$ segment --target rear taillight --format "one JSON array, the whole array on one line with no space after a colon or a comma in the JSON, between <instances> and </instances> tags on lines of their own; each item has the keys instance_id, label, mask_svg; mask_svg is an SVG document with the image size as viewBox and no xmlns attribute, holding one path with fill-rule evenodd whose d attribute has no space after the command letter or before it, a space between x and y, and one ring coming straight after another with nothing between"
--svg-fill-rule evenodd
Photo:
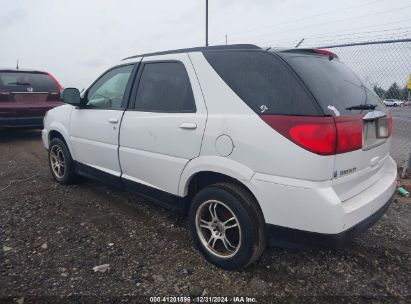
<instances>
[{"instance_id":1,"label":"rear taillight","mask_svg":"<svg viewBox=\"0 0 411 304\"><path fill-rule=\"evenodd\" d=\"M392 117L389 113L386 117L387 126L388 136L389 138L392 134L393 122Z\"/></svg>"},{"instance_id":2,"label":"rear taillight","mask_svg":"<svg viewBox=\"0 0 411 304\"><path fill-rule=\"evenodd\" d=\"M294 116L261 115L260 115L263 120L274 129L293 142L305 149L314 153L322 155L330 155L335 153L336 145L336 132L334 119L331 117L316 117Z\"/></svg>"},{"instance_id":3,"label":"rear taillight","mask_svg":"<svg viewBox=\"0 0 411 304\"><path fill-rule=\"evenodd\" d=\"M7 90L4 90L0 89L0 102L6 102L11 101L11 92Z\"/></svg>"},{"instance_id":4,"label":"rear taillight","mask_svg":"<svg viewBox=\"0 0 411 304\"><path fill-rule=\"evenodd\" d=\"M348 152L360 149L362 148L362 115L355 115L353 116L342 116L334 117L335 122L337 131L337 139L336 154Z\"/></svg>"},{"instance_id":5,"label":"rear taillight","mask_svg":"<svg viewBox=\"0 0 411 304\"><path fill-rule=\"evenodd\" d=\"M49 92L47 97L47 101L59 101L61 100L60 96L60 92Z\"/></svg>"},{"instance_id":6,"label":"rear taillight","mask_svg":"<svg viewBox=\"0 0 411 304\"><path fill-rule=\"evenodd\" d=\"M362 148L362 120L361 116L318 117L293 116L259 115L265 122L278 132L299 146L311 152L321 155L330 155L348 152Z\"/></svg>"},{"instance_id":7,"label":"rear taillight","mask_svg":"<svg viewBox=\"0 0 411 304\"><path fill-rule=\"evenodd\" d=\"M62 87L56 79L56 78L49 73L47 73L48 75L56 85L58 93L59 92L61 92Z\"/></svg>"}]
</instances>

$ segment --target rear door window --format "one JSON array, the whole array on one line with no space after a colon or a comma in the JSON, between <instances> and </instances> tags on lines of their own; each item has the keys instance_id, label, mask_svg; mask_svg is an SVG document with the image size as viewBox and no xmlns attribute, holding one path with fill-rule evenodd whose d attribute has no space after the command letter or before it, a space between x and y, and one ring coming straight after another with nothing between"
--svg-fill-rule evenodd
<instances>
[{"instance_id":1,"label":"rear door window","mask_svg":"<svg viewBox=\"0 0 411 304\"><path fill-rule=\"evenodd\" d=\"M48 74L44 73L15 72L0 72L0 89L9 91L14 92L55 92L59 91L56 81L55 83Z\"/></svg>"},{"instance_id":2,"label":"rear door window","mask_svg":"<svg viewBox=\"0 0 411 304\"><path fill-rule=\"evenodd\" d=\"M255 113L260 114L297 115L316 116L322 114L312 97L291 70L282 60L275 55L266 52L256 51L204 51L204 56L218 74L225 82Z\"/></svg>"},{"instance_id":3,"label":"rear door window","mask_svg":"<svg viewBox=\"0 0 411 304\"><path fill-rule=\"evenodd\" d=\"M189 113L196 112L195 102L189 78L185 68L183 64L179 62L155 62L151 63L145 63L139 84L135 104L135 109L140 111L151 112Z\"/></svg>"},{"instance_id":4,"label":"rear door window","mask_svg":"<svg viewBox=\"0 0 411 304\"><path fill-rule=\"evenodd\" d=\"M379 110L381 106L381 102L377 95L370 89L364 85L362 81L352 70L339 60L335 58L331 60L326 56L283 53L279 53L301 77L313 94L325 113L330 114L335 114L335 112L329 109L333 107L341 114L356 114L360 110L349 110L350 107L366 104L372 104L376 105Z\"/></svg>"}]
</instances>

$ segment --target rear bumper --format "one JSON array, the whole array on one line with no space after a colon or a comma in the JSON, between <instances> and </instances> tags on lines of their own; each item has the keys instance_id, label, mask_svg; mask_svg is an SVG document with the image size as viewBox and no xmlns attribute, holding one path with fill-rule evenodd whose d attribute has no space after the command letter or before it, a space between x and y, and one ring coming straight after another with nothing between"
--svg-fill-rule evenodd
<instances>
[{"instance_id":1,"label":"rear bumper","mask_svg":"<svg viewBox=\"0 0 411 304\"><path fill-rule=\"evenodd\" d=\"M43 118L42 116L40 117L0 117L0 128L13 128L42 127L43 125Z\"/></svg>"},{"instance_id":2,"label":"rear bumper","mask_svg":"<svg viewBox=\"0 0 411 304\"><path fill-rule=\"evenodd\" d=\"M272 177L256 173L250 181L250 187L259 202L270 231L276 231L272 236L283 241L291 239L301 240L301 237L291 237L300 232L306 232L307 242L311 243L319 236L323 237L328 235L328 239L346 240L367 229L374 218L378 220L378 215L384 212L385 208L395 192L397 172L396 164L391 157L387 157L376 173L377 179L369 186L354 196L344 200L339 196L331 181L318 182L304 181ZM280 237L284 233L287 237ZM339 243L335 240L330 243Z\"/></svg>"},{"instance_id":3,"label":"rear bumper","mask_svg":"<svg viewBox=\"0 0 411 304\"><path fill-rule=\"evenodd\" d=\"M326 248L334 248L342 246L370 228L380 219L387 210L395 195L392 195L390 199L376 212L347 230L337 234L324 234L299 230L267 224L268 240L270 246L278 246L288 248L309 248L313 247Z\"/></svg>"}]
</instances>

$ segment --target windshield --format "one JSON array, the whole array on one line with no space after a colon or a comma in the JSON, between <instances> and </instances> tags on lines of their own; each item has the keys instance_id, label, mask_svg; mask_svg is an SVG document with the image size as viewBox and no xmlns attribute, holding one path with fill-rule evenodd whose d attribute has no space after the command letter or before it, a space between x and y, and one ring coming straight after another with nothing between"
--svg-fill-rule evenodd
<instances>
[{"instance_id":1,"label":"windshield","mask_svg":"<svg viewBox=\"0 0 411 304\"><path fill-rule=\"evenodd\" d=\"M362 111L370 110L375 107L365 107L361 110L361 105L367 104L376 105L375 109L381 110L382 106L379 98L372 90L365 86L359 77L349 68L346 65L335 58L330 61L329 57L312 55L284 53L278 54L296 71L306 84L326 114L336 115L337 111L342 115L356 114Z\"/></svg>"}]
</instances>

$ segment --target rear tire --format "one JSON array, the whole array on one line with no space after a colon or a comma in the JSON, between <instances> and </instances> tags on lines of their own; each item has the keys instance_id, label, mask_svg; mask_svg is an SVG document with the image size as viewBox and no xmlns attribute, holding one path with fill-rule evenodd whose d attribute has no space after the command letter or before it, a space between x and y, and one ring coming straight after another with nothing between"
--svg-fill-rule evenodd
<instances>
[{"instance_id":1,"label":"rear tire","mask_svg":"<svg viewBox=\"0 0 411 304\"><path fill-rule=\"evenodd\" d=\"M229 270L234 270L246 267L258 259L263 252L266 246L266 227L262 212L255 198L247 191L240 186L229 183L220 183L203 188L195 197L191 206L189 214L189 225L193 240L195 244L206 259L208 261L221 268Z\"/></svg>"},{"instance_id":2,"label":"rear tire","mask_svg":"<svg viewBox=\"0 0 411 304\"><path fill-rule=\"evenodd\" d=\"M48 157L50 170L52 177L53 175L54 180L61 184L65 185L73 183L76 177L76 174L74 168L74 164L70 153L66 145L60 138L55 138L50 141L48 153Z\"/></svg>"}]
</instances>

